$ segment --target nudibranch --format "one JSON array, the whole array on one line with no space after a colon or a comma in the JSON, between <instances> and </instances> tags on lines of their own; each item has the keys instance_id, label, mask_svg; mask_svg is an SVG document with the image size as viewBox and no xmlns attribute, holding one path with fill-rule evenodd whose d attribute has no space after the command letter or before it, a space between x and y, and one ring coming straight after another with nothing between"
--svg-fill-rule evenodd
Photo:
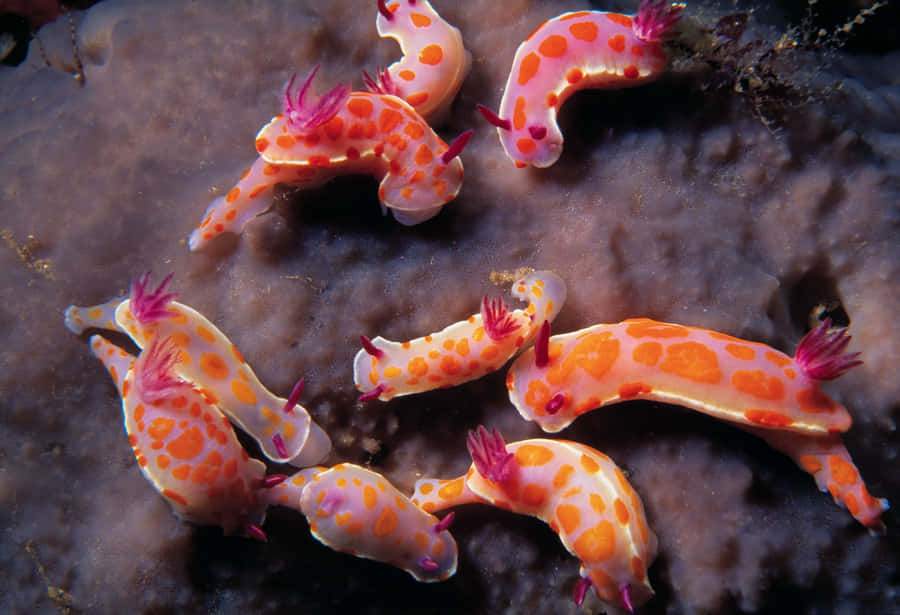
<instances>
[{"instance_id":1,"label":"nudibranch","mask_svg":"<svg viewBox=\"0 0 900 615\"><path fill-rule=\"evenodd\" d=\"M265 533L260 529L268 505L260 495L285 478L279 475L265 477L265 464L249 457L238 441L229 420L198 390L176 375L173 368L178 360L179 348L172 338L154 338L136 359L96 334L89 339L92 352L105 366L114 380L122 400L125 427L131 447L142 473L169 503L174 513L183 520L202 525L219 525L228 535L237 532L265 541Z\"/></svg>"},{"instance_id":2,"label":"nudibranch","mask_svg":"<svg viewBox=\"0 0 900 615\"><path fill-rule=\"evenodd\" d=\"M400 45L403 57L383 71L377 72L377 80L366 75L366 81L370 90L395 95L403 99L423 117L428 118L439 115L449 107L467 74L470 66L470 55L465 48L459 30L445 21L427 0L378 0L378 11L376 25L379 36L394 38Z\"/></svg>"},{"instance_id":3,"label":"nudibranch","mask_svg":"<svg viewBox=\"0 0 900 615\"><path fill-rule=\"evenodd\" d=\"M194 385L246 432L258 441L265 455L274 461L302 466L308 466L318 462L330 451L331 445L328 435L311 418L307 410L297 403L301 389L298 383L289 400L276 396L263 386L239 351L217 327L202 315L188 306L174 301L176 294L166 291L172 276L167 276L154 291L149 288L150 272L132 281L130 298L112 300L93 307L70 306L65 313L66 327L77 335L92 327L117 330L128 334L141 349L158 339L170 338L179 350L178 360L172 368L178 376Z\"/></svg>"},{"instance_id":4,"label":"nudibranch","mask_svg":"<svg viewBox=\"0 0 900 615\"><path fill-rule=\"evenodd\" d=\"M661 43L678 20L685 4L670 4L665 0L642 0L636 15L594 11L586 11L565 13L543 23L518 47L501 101L498 115L479 104L479 109L488 121L497 127L501 143L508 157L518 166L549 167L557 161L562 152L563 136L557 124L557 114L565 100L575 92L584 89L617 89L645 84L659 78L664 71L667 59Z\"/></svg>"},{"instance_id":5,"label":"nudibranch","mask_svg":"<svg viewBox=\"0 0 900 615\"><path fill-rule=\"evenodd\" d=\"M515 297L530 304L525 308L512 311L499 299L483 298L480 312L429 335L400 343L378 337L371 339L361 335L362 348L354 358L354 383L362 393L361 400L378 399L386 401L394 397L453 386L475 379L498 369L534 338L544 323L555 319L566 298L566 284L560 277L551 271L537 271L526 275L513 285L512 292Z\"/></svg>"},{"instance_id":6,"label":"nudibranch","mask_svg":"<svg viewBox=\"0 0 900 615\"><path fill-rule=\"evenodd\" d=\"M378 195L384 214L388 208L400 224L414 225L434 217L445 204L454 199L462 185L463 168L459 155L471 136L471 131L462 134L448 147L419 114L405 101L394 96L372 92L350 92L348 86L339 85L315 101L307 100L317 66L293 96L294 76L284 88L281 112L257 134L255 143L259 158L226 195L215 199L208 207L204 219L191 234L188 242L190 250L198 250L223 232L240 233L251 219L269 209L274 186L281 183L308 188L318 187L337 176L349 174L370 174L381 180Z\"/></svg>"},{"instance_id":7,"label":"nudibranch","mask_svg":"<svg viewBox=\"0 0 900 615\"><path fill-rule=\"evenodd\" d=\"M536 517L547 523L559 536L566 549L581 561L580 579L576 584L574 594L575 602L580 605L588 588L592 588L601 600L633 610L654 595L647 576L647 569L657 555L657 538L648 525L641 499L628 482L623 473L608 456L586 445L563 440L533 439L506 444L496 428L490 433L481 425L476 432L469 432L467 444L474 462L465 475L451 480L423 479L416 482L412 501L428 511L435 511L462 504L476 502L488 503L503 509Z\"/></svg>"},{"instance_id":8,"label":"nudibranch","mask_svg":"<svg viewBox=\"0 0 900 615\"><path fill-rule=\"evenodd\" d=\"M793 457L851 511L854 517L869 527L878 527L880 514L888 502L870 497L837 434L850 428L851 418L845 407L820 390L820 381L836 378L859 363L858 354L845 352L850 339L845 329L832 331L828 320L808 333L800 342L793 357L762 344L699 328L666 323L640 318L613 324L601 324L546 339L517 358L506 375L510 400L526 420L534 420L545 432L559 432L583 413L628 399L646 399L681 405L745 427ZM822 462L820 454L805 452L830 447Z\"/></svg>"},{"instance_id":9,"label":"nudibranch","mask_svg":"<svg viewBox=\"0 0 900 615\"><path fill-rule=\"evenodd\" d=\"M447 529L452 519L452 513L441 520L415 505L382 475L353 464L343 463L328 469L323 467L307 468L289 477L265 495L268 504L291 507L303 513L308 520L312 535L329 548L352 555L386 563L404 570L421 582L444 581L455 573L457 565L457 544Z\"/></svg>"}]
</instances>

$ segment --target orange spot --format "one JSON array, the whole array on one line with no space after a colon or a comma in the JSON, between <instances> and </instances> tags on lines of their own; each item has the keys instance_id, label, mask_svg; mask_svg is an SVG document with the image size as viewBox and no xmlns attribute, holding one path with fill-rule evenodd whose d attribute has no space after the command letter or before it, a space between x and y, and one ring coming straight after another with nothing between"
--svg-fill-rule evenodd
<instances>
[{"instance_id":1,"label":"orange spot","mask_svg":"<svg viewBox=\"0 0 900 615\"><path fill-rule=\"evenodd\" d=\"M234 476L237 472L237 463L236 459L229 459L224 465L223 470L223 474L225 478L230 478Z\"/></svg>"},{"instance_id":2,"label":"orange spot","mask_svg":"<svg viewBox=\"0 0 900 615\"><path fill-rule=\"evenodd\" d=\"M426 102L429 98L428 92L423 91L409 94L405 99L407 103L414 107L420 106Z\"/></svg>"},{"instance_id":3,"label":"orange spot","mask_svg":"<svg viewBox=\"0 0 900 615\"><path fill-rule=\"evenodd\" d=\"M351 147L345 151L347 159L354 160L359 159L360 155L359 151L355 148Z\"/></svg>"},{"instance_id":4,"label":"orange spot","mask_svg":"<svg viewBox=\"0 0 900 615\"><path fill-rule=\"evenodd\" d=\"M255 146L258 152L261 153L265 151L269 145L268 139L260 138L255 141Z\"/></svg>"},{"instance_id":5,"label":"orange spot","mask_svg":"<svg viewBox=\"0 0 900 615\"><path fill-rule=\"evenodd\" d=\"M464 479L461 477L454 479L449 481L440 488L437 493L438 497L444 500L452 500L459 497L462 494L464 485Z\"/></svg>"},{"instance_id":6,"label":"orange spot","mask_svg":"<svg viewBox=\"0 0 900 615\"><path fill-rule=\"evenodd\" d=\"M810 474L814 474L820 471L823 467L821 462L814 455L801 455L799 458L800 465Z\"/></svg>"},{"instance_id":7,"label":"orange spot","mask_svg":"<svg viewBox=\"0 0 900 615\"><path fill-rule=\"evenodd\" d=\"M339 139L343 131L344 121L341 117L335 116L323 125L322 129L329 138L333 140Z\"/></svg>"},{"instance_id":8,"label":"orange spot","mask_svg":"<svg viewBox=\"0 0 900 615\"><path fill-rule=\"evenodd\" d=\"M591 473L595 473L600 470L600 465L591 457L585 454L582 454L580 460L581 464L585 471Z\"/></svg>"},{"instance_id":9,"label":"orange spot","mask_svg":"<svg viewBox=\"0 0 900 615\"><path fill-rule=\"evenodd\" d=\"M431 150L428 146L422 143L416 151L414 158L416 164L423 166L429 164L433 159L433 154Z\"/></svg>"},{"instance_id":10,"label":"orange spot","mask_svg":"<svg viewBox=\"0 0 900 615\"><path fill-rule=\"evenodd\" d=\"M377 494L374 488L370 485L366 485L363 489L363 501L366 508L369 509L374 508L377 502Z\"/></svg>"},{"instance_id":11,"label":"orange spot","mask_svg":"<svg viewBox=\"0 0 900 615\"><path fill-rule=\"evenodd\" d=\"M606 506L604 500L600 495L595 493L590 493L589 498L590 504L592 509L599 514L603 514L605 510Z\"/></svg>"},{"instance_id":12,"label":"orange spot","mask_svg":"<svg viewBox=\"0 0 900 615\"><path fill-rule=\"evenodd\" d=\"M143 467L147 465L147 458L141 455L138 455L136 458L139 465Z\"/></svg>"},{"instance_id":13,"label":"orange spot","mask_svg":"<svg viewBox=\"0 0 900 615\"><path fill-rule=\"evenodd\" d=\"M513 120L513 127L517 130L521 130L524 126L527 120L525 112L526 105L526 101L524 97L518 96L515 102L512 122Z\"/></svg>"},{"instance_id":14,"label":"orange spot","mask_svg":"<svg viewBox=\"0 0 900 615\"><path fill-rule=\"evenodd\" d=\"M407 122L404 128L403 132L409 137L414 140L418 140L424 136L424 129L418 123L414 122Z\"/></svg>"},{"instance_id":15,"label":"orange spot","mask_svg":"<svg viewBox=\"0 0 900 615\"><path fill-rule=\"evenodd\" d=\"M379 128L382 132L389 133L399 124L403 121L403 115L395 110L388 108L383 109L379 115Z\"/></svg>"},{"instance_id":16,"label":"orange spot","mask_svg":"<svg viewBox=\"0 0 900 615\"><path fill-rule=\"evenodd\" d=\"M225 216L225 220L228 221L232 221L237 215L237 211L234 209L229 209Z\"/></svg>"},{"instance_id":17,"label":"orange spot","mask_svg":"<svg viewBox=\"0 0 900 615\"><path fill-rule=\"evenodd\" d=\"M403 198L407 200L411 198L413 192L412 188L405 188L401 190L401 194Z\"/></svg>"},{"instance_id":18,"label":"orange spot","mask_svg":"<svg viewBox=\"0 0 900 615\"><path fill-rule=\"evenodd\" d=\"M163 454L159 454L156 459L157 466L161 469L165 469L169 466L171 461L169 457Z\"/></svg>"},{"instance_id":19,"label":"orange spot","mask_svg":"<svg viewBox=\"0 0 900 615\"><path fill-rule=\"evenodd\" d=\"M536 53L532 52L523 58L519 68L518 81L519 85L525 85L537 74L540 64L540 58Z\"/></svg>"},{"instance_id":20,"label":"orange spot","mask_svg":"<svg viewBox=\"0 0 900 615\"><path fill-rule=\"evenodd\" d=\"M525 505L533 507L538 507L546 501L547 494L547 490L538 484L530 483L525 485L522 492L521 500Z\"/></svg>"},{"instance_id":21,"label":"orange spot","mask_svg":"<svg viewBox=\"0 0 900 615\"><path fill-rule=\"evenodd\" d=\"M567 51L567 42L565 37L555 34L549 36L541 42L538 49L540 53L546 57L553 58L558 58L563 56Z\"/></svg>"},{"instance_id":22,"label":"orange spot","mask_svg":"<svg viewBox=\"0 0 900 615\"><path fill-rule=\"evenodd\" d=\"M828 459L831 475L837 484L842 485L852 485L859 481L859 474L853 465L836 455L830 455Z\"/></svg>"},{"instance_id":23,"label":"orange spot","mask_svg":"<svg viewBox=\"0 0 900 615\"><path fill-rule=\"evenodd\" d=\"M553 479L553 485L555 489L562 489L568 482L574 471L574 467L568 464L564 464L559 469Z\"/></svg>"},{"instance_id":24,"label":"orange spot","mask_svg":"<svg viewBox=\"0 0 900 615\"><path fill-rule=\"evenodd\" d=\"M228 377L228 368L222 357L215 353L204 353L200 358L199 363L200 367L205 374L214 379L224 379Z\"/></svg>"},{"instance_id":25,"label":"orange spot","mask_svg":"<svg viewBox=\"0 0 900 615\"><path fill-rule=\"evenodd\" d=\"M294 138L290 135L279 135L276 139L276 144L280 147L284 149L288 149L294 146L296 142ZM272 173L267 173L264 168L264 173L269 174L274 174ZM277 166L276 168L276 174L277 172Z\"/></svg>"},{"instance_id":26,"label":"orange spot","mask_svg":"<svg viewBox=\"0 0 900 615\"><path fill-rule=\"evenodd\" d=\"M237 187L235 187L230 190L226 196L225 201L229 203L234 202L238 198L240 194L240 189Z\"/></svg>"},{"instance_id":27,"label":"orange spot","mask_svg":"<svg viewBox=\"0 0 900 615\"><path fill-rule=\"evenodd\" d=\"M347 104L348 110L354 115L361 118L368 118L371 114L373 110L373 104L369 99L362 97L352 97Z\"/></svg>"},{"instance_id":28,"label":"orange spot","mask_svg":"<svg viewBox=\"0 0 900 615\"><path fill-rule=\"evenodd\" d=\"M530 444L523 444L516 449L515 453L515 457L518 463L522 466L539 466L544 465L553 459L554 455L552 451L545 446Z\"/></svg>"},{"instance_id":29,"label":"orange spot","mask_svg":"<svg viewBox=\"0 0 900 615\"><path fill-rule=\"evenodd\" d=\"M180 436L169 443L165 448L173 458L183 460L190 459L196 456L202 451L205 441L203 434L198 427L194 426L184 431Z\"/></svg>"},{"instance_id":30,"label":"orange spot","mask_svg":"<svg viewBox=\"0 0 900 615\"><path fill-rule=\"evenodd\" d=\"M452 356L446 355L442 357L439 365L441 370L448 375L452 375L458 373L461 369L461 364Z\"/></svg>"},{"instance_id":31,"label":"orange spot","mask_svg":"<svg viewBox=\"0 0 900 615\"><path fill-rule=\"evenodd\" d=\"M761 399L770 400L779 400L783 398L785 392L783 383L778 378L768 376L761 370L737 370L733 375L731 380L734 387L740 391Z\"/></svg>"},{"instance_id":32,"label":"orange spot","mask_svg":"<svg viewBox=\"0 0 900 615\"><path fill-rule=\"evenodd\" d=\"M604 13L605 17L610 21L626 28L632 28L632 21L631 17L622 14L614 13Z\"/></svg>"},{"instance_id":33,"label":"orange spot","mask_svg":"<svg viewBox=\"0 0 900 615\"><path fill-rule=\"evenodd\" d=\"M624 322L629 323L626 329L626 334L635 338L647 337L662 338L686 337L690 334L688 328L678 325L674 325L659 322L649 319L630 319Z\"/></svg>"},{"instance_id":34,"label":"orange spot","mask_svg":"<svg viewBox=\"0 0 900 615\"><path fill-rule=\"evenodd\" d=\"M351 520L352 516L352 512L345 512L341 513L335 514L334 519L335 523L339 526L343 526Z\"/></svg>"},{"instance_id":35,"label":"orange spot","mask_svg":"<svg viewBox=\"0 0 900 615\"><path fill-rule=\"evenodd\" d=\"M428 16L418 13L411 13L410 18L411 22L417 27L426 27L431 24L431 20Z\"/></svg>"},{"instance_id":36,"label":"orange spot","mask_svg":"<svg viewBox=\"0 0 900 615\"><path fill-rule=\"evenodd\" d=\"M774 364L779 367L785 367L791 364L792 360L791 358L784 355L775 351L770 350L765 353L765 358Z\"/></svg>"},{"instance_id":37,"label":"orange spot","mask_svg":"<svg viewBox=\"0 0 900 615\"><path fill-rule=\"evenodd\" d=\"M537 145L533 139L527 138L521 138L516 141L516 146L519 151L524 154L529 154L536 150Z\"/></svg>"},{"instance_id":38,"label":"orange spot","mask_svg":"<svg viewBox=\"0 0 900 615\"><path fill-rule=\"evenodd\" d=\"M356 122L351 124L348 130L348 137L352 139L359 139L363 137L364 131L364 126L360 123Z\"/></svg>"},{"instance_id":39,"label":"orange spot","mask_svg":"<svg viewBox=\"0 0 900 615\"><path fill-rule=\"evenodd\" d=\"M644 566L643 562L640 557L636 556L632 556L631 563L631 568L632 574L635 579L643 579L645 572Z\"/></svg>"},{"instance_id":40,"label":"orange spot","mask_svg":"<svg viewBox=\"0 0 900 615\"><path fill-rule=\"evenodd\" d=\"M432 66L439 64L442 60L443 54L442 48L436 44L432 44L423 48L418 58L421 63Z\"/></svg>"},{"instance_id":41,"label":"orange spot","mask_svg":"<svg viewBox=\"0 0 900 615\"><path fill-rule=\"evenodd\" d=\"M173 419L166 417L156 417L150 424L147 431L148 434L151 438L159 440L166 438L175 426L175 422Z\"/></svg>"},{"instance_id":42,"label":"orange spot","mask_svg":"<svg viewBox=\"0 0 900 615\"><path fill-rule=\"evenodd\" d=\"M255 405L257 402L257 396L247 384L240 380L233 380L231 383L231 388L232 392L239 401L249 405Z\"/></svg>"},{"instance_id":43,"label":"orange spot","mask_svg":"<svg viewBox=\"0 0 900 615\"><path fill-rule=\"evenodd\" d=\"M642 46L638 45L633 45L631 49L631 54L636 57L643 57L644 55L644 50Z\"/></svg>"},{"instance_id":44,"label":"orange spot","mask_svg":"<svg viewBox=\"0 0 900 615\"><path fill-rule=\"evenodd\" d=\"M254 198L258 196L269 187L266 185L259 185L250 191L249 198Z\"/></svg>"},{"instance_id":45,"label":"orange spot","mask_svg":"<svg viewBox=\"0 0 900 615\"><path fill-rule=\"evenodd\" d=\"M493 344L491 344L482 349L480 356L483 360L489 361L497 357L499 350L497 346Z\"/></svg>"},{"instance_id":46,"label":"orange spot","mask_svg":"<svg viewBox=\"0 0 900 615\"><path fill-rule=\"evenodd\" d=\"M644 342L635 347L632 353L632 359L636 362L650 366L655 366L662 354L663 349L662 344L654 341L655 342Z\"/></svg>"},{"instance_id":47,"label":"orange spot","mask_svg":"<svg viewBox=\"0 0 900 615\"><path fill-rule=\"evenodd\" d=\"M793 420L788 416L777 412L759 409L752 409L744 412L745 418L754 423L767 426L778 427L785 427L793 424Z\"/></svg>"},{"instance_id":48,"label":"orange spot","mask_svg":"<svg viewBox=\"0 0 900 615\"><path fill-rule=\"evenodd\" d=\"M717 383L721 378L722 374L718 367L718 360L715 352L702 343L690 341L669 345L666 350L666 356L660 364L660 369L666 372L698 382L711 383Z\"/></svg>"},{"instance_id":49,"label":"orange spot","mask_svg":"<svg viewBox=\"0 0 900 615\"><path fill-rule=\"evenodd\" d=\"M415 79L416 75L413 71L404 69L398 72L397 75L400 79L407 81L411 81Z\"/></svg>"},{"instance_id":50,"label":"orange spot","mask_svg":"<svg viewBox=\"0 0 900 615\"><path fill-rule=\"evenodd\" d=\"M562 504L556 507L555 514L563 530L566 534L570 534L578 528L581 522L580 513L579 509L575 506L570 504Z\"/></svg>"},{"instance_id":51,"label":"orange spot","mask_svg":"<svg viewBox=\"0 0 900 615\"><path fill-rule=\"evenodd\" d=\"M385 378L394 378L402 374L402 370L394 366L389 366L384 370L384 374Z\"/></svg>"},{"instance_id":52,"label":"orange spot","mask_svg":"<svg viewBox=\"0 0 900 615\"><path fill-rule=\"evenodd\" d=\"M191 465L186 464L178 466L172 472L173 477L179 480L185 480L189 477L191 469Z\"/></svg>"},{"instance_id":53,"label":"orange spot","mask_svg":"<svg viewBox=\"0 0 900 615\"><path fill-rule=\"evenodd\" d=\"M424 495L428 495L434 489L433 484L429 483L423 483L419 489L419 492Z\"/></svg>"},{"instance_id":54,"label":"orange spot","mask_svg":"<svg viewBox=\"0 0 900 615\"><path fill-rule=\"evenodd\" d=\"M744 360L750 360L755 358L756 354L755 350L747 346L733 343L731 343L726 345L725 350L736 358Z\"/></svg>"},{"instance_id":55,"label":"orange spot","mask_svg":"<svg viewBox=\"0 0 900 615\"><path fill-rule=\"evenodd\" d=\"M607 560L615 555L616 548L615 531L610 521L604 520L593 527L588 529L580 535L572 546L578 558L586 563Z\"/></svg>"},{"instance_id":56,"label":"orange spot","mask_svg":"<svg viewBox=\"0 0 900 615\"><path fill-rule=\"evenodd\" d=\"M330 160L327 156L321 155L314 155L309 157L308 161L310 166L315 167L327 167L331 164Z\"/></svg>"},{"instance_id":57,"label":"orange spot","mask_svg":"<svg viewBox=\"0 0 900 615\"><path fill-rule=\"evenodd\" d=\"M569 27L570 32L574 38L587 42L593 42L597 36L599 28L595 23L588 21L571 24Z\"/></svg>"},{"instance_id":58,"label":"orange spot","mask_svg":"<svg viewBox=\"0 0 900 615\"><path fill-rule=\"evenodd\" d=\"M630 79L635 79L639 77L639 71L637 67L633 65L627 65L623 70L623 74L625 78Z\"/></svg>"},{"instance_id":59,"label":"orange spot","mask_svg":"<svg viewBox=\"0 0 900 615\"><path fill-rule=\"evenodd\" d=\"M547 107L552 108L556 107L558 101L558 97L556 93L552 92L547 94L546 101Z\"/></svg>"},{"instance_id":60,"label":"orange spot","mask_svg":"<svg viewBox=\"0 0 900 615\"><path fill-rule=\"evenodd\" d=\"M376 537L382 537L391 534L397 528L398 520L396 513L392 507L388 506L382 511L373 528L373 532Z\"/></svg>"},{"instance_id":61,"label":"orange spot","mask_svg":"<svg viewBox=\"0 0 900 615\"><path fill-rule=\"evenodd\" d=\"M837 407L836 403L825 393L817 388L800 390L795 394L795 398L803 411L809 413L833 412Z\"/></svg>"},{"instance_id":62,"label":"orange spot","mask_svg":"<svg viewBox=\"0 0 900 615\"><path fill-rule=\"evenodd\" d=\"M566 77L567 81L571 84L576 84L583 79L584 75L581 69L577 68L573 68L566 73Z\"/></svg>"},{"instance_id":63,"label":"orange spot","mask_svg":"<svg viewBox=\"0 0 900 615\"><path fill-rule=\"evenodd\" d=\"M145 413L145 407L141 404L137 404L134 409L133 415L136 422L141 421ZM173 422L174 425L174 421Z\"/></svg>"},{"instance_id":64,"label":"orange spot","mask_svg":"<svg viewBox=\"0 0 900 615\"><path fill-rule=\"evenodd\" d=\"M620 53L624 51L626 44L624 35L618 34L609 38L607 42L609 47L614 51Z\"/></svg>"},{"instance_id":65,"label":"orange spot","mask_svg":"<svg viewBox=\"0 0 900 615\"><path fill-rule=\"evenodd\" d=\"M843 496L843 501L851 515L856 516L860 510L860 506L858 501L852 493L848 493Z\"/></svg>"},{"instance_id":66,"label":"orange spot","mask_svg":"<svg viewBox=\"0 0 900 615\"><path fill-rule=\"evenodd\" d=\"M620 498L616 498L613 504L616 516L620 524L627 525L629 521L630 516L626 506Z\"/></svg>"},{"instance_id":67,"label":"orange spot","mask_svg":"<svg viewBox=\"0 0 900 615\"><path fill-rule=\"evenodd\" d=\"M178 503L182 506L187 506L187 502L185 498L177 492L167 489L162 489L161 494L165 497Z\"/></svg>"},{"instance_id":68,"label":"orange spot","mask_svg":"<svg viewBox=\"0 0 900 615\"><path fill-rule=\"evenodd\" d=\"M584 338L575 346L562 364L560 377L570 372L576 367L585 371L593 378L598 380L603 378L618 358L620 350L620 342L616 339L611 339L611 332L606 331L599 333L591 334Z\"/></svg>"},{"instance_id":69,"label":"orange spot","mask_svg":"<svg viewBox=\"0 0 900 615\"><path fill-rule=\"evenodd\" d=\"M618 390L618 394L621 398L626 399L633 398L640 394L646 394L651 392L652 388L647 384L640 382L635 382L631 383L625 383L621 385Z\"/></svg>"}]
</instances>

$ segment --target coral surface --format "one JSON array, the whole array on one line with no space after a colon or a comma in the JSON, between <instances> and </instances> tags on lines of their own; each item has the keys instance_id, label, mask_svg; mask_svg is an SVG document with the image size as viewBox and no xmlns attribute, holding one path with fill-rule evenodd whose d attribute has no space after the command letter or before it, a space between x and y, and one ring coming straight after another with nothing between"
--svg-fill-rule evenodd
<instances>
[{"instance_id":1,"label":"coral surface","mask_svg":"<svg viewBox=\"0 0 900 615\"><path fill-rule=\"evenodd\" d=\"M376 36L376 0L107 0L73 16L86 81L75 82L69 22L61 19L39 31L50 67L34 47L23 65L0 68L0 431L0 603L9 613L336 613L577 613L570 597L579 566L548 528L533 519L474 505L458 509L453 531L460 546L459 573L444 584L417 584L403 571L331 551L312 539L303 518L286 508L269 512L267 545L182 523L140 474L125 438L116 388L85 342L64 329L61 313L68 304L88 305L126 294L130 279L147 269L175 273L174 290L228 334L269 389L286 396L299 375L307 378L303 402L336 443L330 461L369 464L408 492L419 476L456 476L469 465L464 432L480 423L499 428L510 441L543 435L521 419L506 397L503 371L449 390L359 405L351 370L360 334L408 340L477 312L482 295L506 293L489 282L490 272L529 267L555 270L569 283L569 297L554 325L555 333L638 316L711 328L792 352L817 309L851 324L852 345L866 363L826 386L855 417L845 440L873 494L900 504L896 422L900 416L900 240L900 88L895 77L900 51L869 55L831 51L776 46L787 25L776 4L761 6L744 36L776 51L736 58L710 30L729 9L690 5L684 21L695 37L671 43L672 68L659 82L630 90L580 92L561 109L564 155L551 169L515 169L474 103L497 107L516 46L542 22L564 11L592 8L580 0L439 1L434 8L461 30L474 62L440 134L446 139L477 129L463 156L467 176L460 195L434 219L408 228L380 215L374 180L349 176L310 192L277 191L272 211L254 220L240 238L223 238L202 253L189 253L185 241L211 199L222 194L254 158L253 136L278 110L280 89L289 76L320 63L319 91L389 64L400 54L395 42ZM635 401L588 414L559 435L605 451L626 471L660 540L660 555L649 571L657 596L641 609L644 613L813 612L874 613L898 610L898 516L886 513L887 536L871 536L787 459L747 433L676 406ZM616 2L593 8L631 12L634 4Z\"/></svg>"}]
</instances>

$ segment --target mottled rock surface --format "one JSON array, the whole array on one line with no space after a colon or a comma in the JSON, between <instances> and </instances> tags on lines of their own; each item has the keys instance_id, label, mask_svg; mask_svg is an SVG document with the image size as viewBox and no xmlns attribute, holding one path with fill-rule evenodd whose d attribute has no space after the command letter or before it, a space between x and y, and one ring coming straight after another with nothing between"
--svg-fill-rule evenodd
<instances>
[{"instance_id":1,"label":"mottled rock surface","mask_svg":"<svg viewBox=\"0 0 900 615\"><path fill-rule=\"evenodd\" d=\"M816 95L786 111L747 84L742 95L681 46L673 70L658 83L629 91L580 93L561 112L566 149L559 163L547 170L516 170L473 104L497 106L517 43L550 16L588 6L584 2L435 1L436 9L462 30L474 64L442 133L446 140L472 126L477 133L464 153L467 180L457 200L429 222L408 229L380 215L371 178L344 178L311 193L280 193L272 212L253 221L242 237L222 240L206 253L189 254L184 241L213 197L227 191L254 156L253 135L278 109L278 92L289 74L321 62L320 87L352 79L396 59L398 47L374 32L375 1L167 0L148 2L108 0L75 17L87 80L81 89L72 78L68 23L47 25L41 33L52 68L35 51L19 68L0 67L0 208L5 241L0 254L0 604L11 613L57 613L68 599L74 613L330 613L341 612L576 613L569 597L579 568L549 529L535 520L472 505L458 511L459 574L445 584L421 585L399 570L329 551L310 537L303 517L281 508L270 512L265 545L180 523L138 471L122 429L120 406L112 382L85 342L63 328L62 310L123 295L131 278L147 269L173 273L181 300L204 313L229 335L267 386L284 396L300 374L307 380L303 402L336 442L331 460L369 464L405 490L421 475L455 476L468 465L463 434L481 422L501 429L509 440L539 436L538 428L521 420L506 398L502 372L454 389L363 405L355 403L351 361L361 333L403 340L441 328L476 311L481 295L498 293L488 274L525 266L556 269L569 283L569 299L553 328L559 332L639 316L712 328L792 352L816 306L826 304L852 323L853 344L866 363L827 387L855 416L846 441L873 493L900 503L896 422L900 413L900 240L900 87L896 82L897 51L878 56L829 53L827 60L793 51L778 77ZM886 513L887 536L871 536L787 459L741 431L678 407L632 402L587 415L559 435L602 449L627 470L660 539L660 554L649 575L658 593L642 613L806 612L898 612L898 516ZM786 27L776 7L761 9L751 34L772 46ZM692 5L688 20L709 27L724 11Z\"/></svg>"}]
</instances>

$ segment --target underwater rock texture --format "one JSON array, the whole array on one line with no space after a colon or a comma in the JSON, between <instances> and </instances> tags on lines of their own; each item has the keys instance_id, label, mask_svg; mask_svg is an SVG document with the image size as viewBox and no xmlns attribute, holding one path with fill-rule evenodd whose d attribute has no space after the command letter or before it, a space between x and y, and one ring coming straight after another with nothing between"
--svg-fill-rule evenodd
<instances>
[{"instance_id":1,"label":"underwater rock texture","mask_svg":"<svg viewBox=\"0 0 900 615\"><path fill-rule=\"evenodd\" d=\"M535 520L475 505L460 509L453 530L460 547L459 573L445 584L419 585L402 571L330 551L311 538L303 518L283 508L270 511L265 545L180 523L138 471L122 429L120 405L112 382L85 342L63 328L62 313L68 304L90 305L124 293L131 278L147 269L175 273L175 290L228 334L267 386L285 396L300 374L308 383L302 401L336 443L330 460L369 464L407 491L419 475L454 476L468 467L464 432L480 423L499 428L509 441L541 435L507 402L503 371L457 388L364 405L355 403L351 361L361 333L402 340L437 330L476 311L482 294L506 293L489 282L489 273L527 267L556 269L569 284L569 298L553 328L558 332L639 316L706 327L793 351L816 305L842 306L865 364L826 387L850 409L856 423L844 438L873 494L900 503L897 432L900 365L898 199L900 195L900 88L896 80L899 52L878 56L833 55L830 69L796 51L779 77L816 94L814 102L764 117L781 128L774 135L753 112L773 102L714 85L729 80L680 48L674 70L656 84L627 91L580 93L561 112L566 151L554 168L518 171L505 157L494 132L474 110L476 101L497 107L516 45L545 19L587 3L510 1L433 2L446 19L461 29L474 64L441 135L447 140L471 126L477 132L465 152L466 180L459 197L429 222L408 229L379 214L374 180L348 177L309 193L280 193L271 212L252 222L242 237L223 239L205 253L189 254L184 241L212 198L228 190L254 156L253 136L278 109L280 88L291 73L321 63L319 88L352 80L399 57L398 46L375 33L375 1L106 1L76 16L87 81L82 89L72 78L68 23L49 24L41 32L52 67L47 69L35 50L19 68L0 67L0 207L5 244L0 248L0 570L0 604L13 613L91 612L342 613L577 613L570 597L579 566L549 529ZM746 433L681 408L634 401L586 415L559 436L585 442L611 455L629 474L660 540L660 554L649 574L658 594L641 613L682 613L766 611L898 612L897 513L885 514L888 536L871 536L786 458ZM756 25L752 36L774 43L785 28L775 7L766 7L774 28ZM710 27L725 11L690 6L687 20ZM632 3L595 8L634 10Z\"/></svg>"}]
</instances>

